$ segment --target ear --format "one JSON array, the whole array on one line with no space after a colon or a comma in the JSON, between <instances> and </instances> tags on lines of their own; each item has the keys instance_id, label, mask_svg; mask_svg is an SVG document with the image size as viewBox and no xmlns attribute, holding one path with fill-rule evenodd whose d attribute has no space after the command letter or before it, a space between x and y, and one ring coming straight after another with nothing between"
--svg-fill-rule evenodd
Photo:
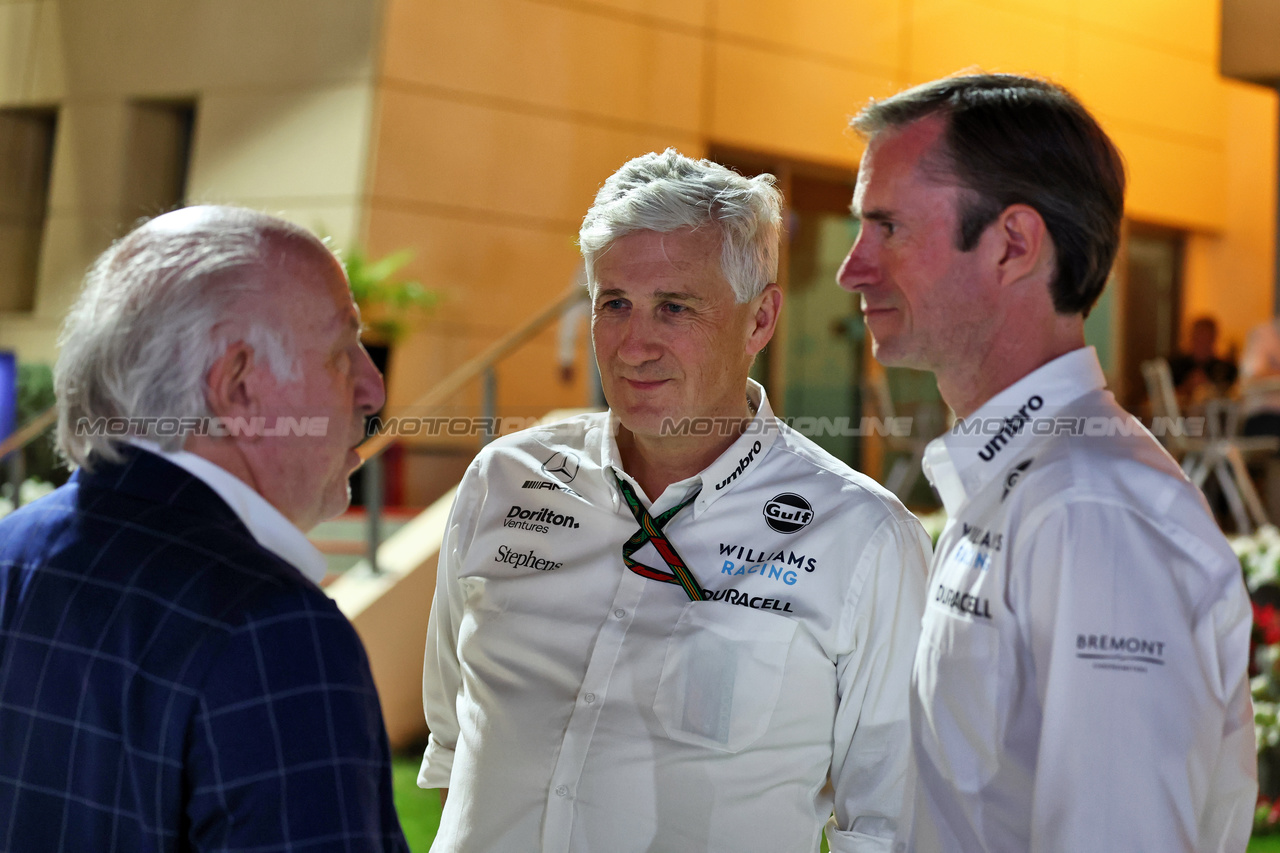
<instances>
[{"instance_id":1,"label":"ear","mask_svg":"<svg viewBox=\"0 0 1280 853\"><path fill-rule=\"evenodd\" d=\"M752 302L751 324L747 344L747 353L753 357L760 352L773 336L779 316L783 298L781 288L775 283L769 283L764 289Z\"/></svg>"},{"instance_id":2,"label":"ear","mask_svg":"<svg viewBox=\"0 0 1280 853\"><path fill-rule=\"evenodd\" d=\"M1047 281L1052 276L1054 260L1054 246L1043 219L1035 209L1026 204L1014 204L1005 209L999 216L992 229L998 240L996 250L999 254L997 268L1000 283L1011 285L1029 278L1044 275Z\"/></svg>"},{"instance_id":3,"label":"ear","mask_svg":"<svg viewBox=\"0 0 1280 853\"><path fill-rule=\"evenodd\" d=\"M229 345L226 351L212 366L206 375L206 402L215 417L251 417L257 414L261 404L260 394L257 386L254 353L253 348L242 341L236 341Z\"/></svg>"}]
</instances>

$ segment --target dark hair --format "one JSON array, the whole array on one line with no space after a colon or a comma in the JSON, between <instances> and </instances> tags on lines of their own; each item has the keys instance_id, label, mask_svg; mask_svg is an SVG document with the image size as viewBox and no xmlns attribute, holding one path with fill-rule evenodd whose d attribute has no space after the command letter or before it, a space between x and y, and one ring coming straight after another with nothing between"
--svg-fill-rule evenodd
<instances>
[{"instance_id":1,"label":"dark hair","mask_svg":"<svg viewBox=\"0 0 1280 853\"><path fill-rule=\"evenodd\" d=\"M944 145L936 153L938 161L927 165L954 177L968 191L959 204L960 225L956 240L959 250L972 251L983 231L1011 204L1026 204L1040 213L1053 240L1058 264L1049 289L1057 313L1087 315L1103 290L1118 248L1125 182L1124 165L1118 150L1086 109L1063 87L1044 80L1008 74L959 75L930 82L868 105L853 119L852 126L868 137L936 114L947 117Z\"/></svg>"}]
</instances>

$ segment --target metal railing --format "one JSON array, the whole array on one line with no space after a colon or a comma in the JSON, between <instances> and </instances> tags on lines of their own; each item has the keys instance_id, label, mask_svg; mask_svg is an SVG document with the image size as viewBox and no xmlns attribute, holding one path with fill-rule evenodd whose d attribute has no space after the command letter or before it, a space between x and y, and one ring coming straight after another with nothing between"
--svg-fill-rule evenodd
<instances>
[{"instance_id":1,"label":"metal railing","mask_svg":"<svg viewBox=\"0 0 1280 853\"><path fill-rule=\"evenodd\" d=\"M482 423L486 424L481 443L486 444L494 438L497 421L497 364L516 351L560 316L571 303L582 297L583 291L580 285L573 285L520 326L459 367L403 410L421 417L432 416L442 409L453 397L478 378L482 381ZM381 433L367 440L356 449L364 462L362 470L366 472L365 505L367 526L367 557L371 571L376 574L379 570L376 552L381 540L382 491L382 469L381 454L398 438L388 433Z\"/></svg>"},{"instance_id":2,"label":"metal railing","mask_svg":"<svg viewBox=\"0 0 1280 853\"><path fill-rule=\"evenodd\" d=\"M50 427L57 421L57 406L51 406L0 442L0 460L4 460L7 471L5 479L12 484L13 502L14 510L21 505L21 488L25 475L24 459L21 450L41 436Z\"/></svg>"},{"instance_id":3,"label":"metal railing","mask_svg":"<svg viewBox=\"0 0 1280 853\"><path fill-rule=\"evenodd\" d=\"M566 307L582 296L582 288L574 284L523 324L459 367L403 410L422 416L434 415L470 383L478 378L482 380L482 415L486 430L482 437L482 446L495 438L497 399L496 366L561 316ZM377 549L382 540L383 492L383 475L381 455L398 437L382 433L365 441L356 449L363 461L366 520L367 558L372 572L378 573ZM8 455L8 480L13 483L15 509L19 505L21 485L24 475L21 450L38 438L56 422L57 412L53 405L0 442L0 461Z\"/></svg>"}]
</instances>

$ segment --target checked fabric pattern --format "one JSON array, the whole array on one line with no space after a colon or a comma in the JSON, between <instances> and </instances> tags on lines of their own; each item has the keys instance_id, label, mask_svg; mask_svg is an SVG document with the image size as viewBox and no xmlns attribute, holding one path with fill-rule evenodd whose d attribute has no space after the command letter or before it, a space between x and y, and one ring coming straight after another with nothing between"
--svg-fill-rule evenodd
<instances>
[{"instance_id":1,"label":"checked fabric pattern","mask_svg":"<svg viewBox=\"0 0 1280 853\"><path fill-rule=\"evenodd\" d=\"M667 523L697 498L700 490L695 490L686 500L662 513L654 519L644 507L629 484L614 474L615 481L640 528L623 546L623 560L630 570L646 578L680 585L692 601L701 601L705 598L702 588L685 563L663 532ZM671 571L664 572L634 560L633 555L648 542L652 543Z\"/></svg>"},{"instance_id":2,"label":"checked fabric pattern","mask_svg":"<svg viewBox=\"0 0 1280 853\"><path fill-rule=\"evenodd\" d=\"M328 596L256 542L227 505L198 479L155 455L131 448L120 466L102 463L91 473L79 472L68 485L0 521L0 851L52 851L407 851L392 801L388 746L368 662L355 631Z\"/></svg>"}]
</instances>

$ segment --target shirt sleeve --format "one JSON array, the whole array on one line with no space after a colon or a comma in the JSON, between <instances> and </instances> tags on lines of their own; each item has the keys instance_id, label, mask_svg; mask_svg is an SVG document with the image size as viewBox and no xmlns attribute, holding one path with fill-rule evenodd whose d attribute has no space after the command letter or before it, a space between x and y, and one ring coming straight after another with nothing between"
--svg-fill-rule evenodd
<instances>
[{"instance_id":1,"label":"shirt sleeve","mask_svg":"<svg viewBox=\"0 0 1280 853\"><path fill-rule=\"evenodd\" d=\"M851 592L852 650L837 659L838 698L831 779L835 796L834 816L825 829L831 853L888 851L898 826L910 764L909 683L924 606L930 543L920 523L911 517L888 519L876 530L863 553Z\"/></svg>"},{"instance_id":2,"label":"shirt sleeve","mask_svg":"<svg viewBox=\"0 0 1280 853\"><path fill-rule=\"evenodd\" d=\"M1023 551L1015 546L1010 595L1042 715L1039 753L1035 763L1031 850L1041 853L1074 850L1242 850L1247 845L1256 793L1252 715L1246 679L1250 610L1237 563L1224 542L1214 544L1140 516L1124 504L1098 501L1061 504L1024 527L1036 531Z\"/></svg>"},{"instance_id":3,"label":"shirt sleeve","mask_svg":"<svg viewBox=\"0 0 1280 853\"><path fill-rule=\"evenodd\" d=\"M458 634L464 607L464 596L459 577L465 553L464 543L469 543L477 513L485 496L477 461L469 468L460 485L447 524L438 559L436 585L427 632L423 679L424 712L430 734L417 782L421 788L448 788L459 731L457 704L461 683L461 667L458 655Z\"/></svg>"},{"instance_id":4,"label":"shirt sleeve","mask_svg":"<svg viewBox=\"0 0 1280 853\"><path fill-rule=\"evenodd\" d=\"M373 678L358 634L332 601L315 589L291 589L273 596L215 650L202 684L190 731L184 772L189 789L187 842L193 850L303 849L319 851L408 851L394 807L389 750Z\"/></svg>"}]
</instances>

